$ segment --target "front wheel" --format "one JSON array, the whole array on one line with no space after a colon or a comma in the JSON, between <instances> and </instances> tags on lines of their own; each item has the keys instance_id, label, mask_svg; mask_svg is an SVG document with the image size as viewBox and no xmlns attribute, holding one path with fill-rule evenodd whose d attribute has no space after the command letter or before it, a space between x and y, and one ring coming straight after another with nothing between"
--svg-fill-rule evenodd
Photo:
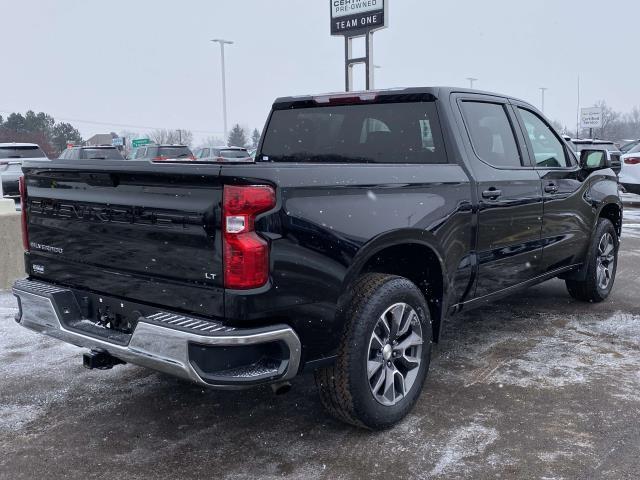
<instances>
[{"instance_id":1,"label":"front wheel","mask_svg":"<svg viewBox=\"0 0 640 480\"><path fill-rule=\"evenodd\" d=\"M588 262L586 275L585 279L580 281L572 280L566 280L567 288L571 296L581 301L600 302L606 299L612 290L616 275L619 244L618 236L612 223L607 219L599 219L586 260Z\"/></svg>"},{"instance_id":2,"label":"front wheel","mask_svg":"<svg viewBox=\"0 0 640 480\"><path fill-rule=\"evenodd\" d=\"M344 315L345 329L335 365L316 371L316 382L322 402L326 409L339 419L355 425L371 429L381 429L390 427L406 416L412 408L420 395L429 368L432 340L432 329L429 312L424 296L414 284L405 278L380 274L367 274L360 278L353 290L353 297Z\"/></svg>"}]
</instances>

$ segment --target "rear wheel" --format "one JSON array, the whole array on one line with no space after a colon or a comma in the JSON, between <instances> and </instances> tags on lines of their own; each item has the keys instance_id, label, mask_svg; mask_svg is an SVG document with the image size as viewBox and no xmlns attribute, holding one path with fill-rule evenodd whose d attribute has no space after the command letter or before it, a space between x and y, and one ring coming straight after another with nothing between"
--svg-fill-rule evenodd
<instances>
[{"instance_id":1,"label":"rear wheel","mask_svg":"<svg viewBox=\"0 0 640 480\"><path fill-rule=\"evenodd\" d=\"M353 297L345 313L345 329L335 365L316 371L316 381L322 402L329 412L339 419L358 426L373 429L382 429L392 426L407 415L418 399L428 371L430 358L432 330L428 308L423 295L413 283L402 277L379 274L367 274L358 281L353 290Z\"/></svg>"},{"instance_id":2,"label":"rear wheel","mask_svg":"<svg viewBox=\"0 0 640 480\"><path fill-rule=\"evenodd\" d=\"M600 219L589 250L587 259L588 265L585 279L580 281L572 280L566 280L567 288L571 296L581 301L600 302L606 299L612 290L616 275L619 244L618 236L612 223L607 219Z\"/></svg>"}]
</instances>

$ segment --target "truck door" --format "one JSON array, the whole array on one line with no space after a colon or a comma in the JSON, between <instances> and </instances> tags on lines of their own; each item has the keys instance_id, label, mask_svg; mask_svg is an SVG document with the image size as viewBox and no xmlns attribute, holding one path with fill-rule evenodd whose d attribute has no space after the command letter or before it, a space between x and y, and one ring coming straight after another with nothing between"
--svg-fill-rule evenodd
<instances>
[{"instance_id":1,"label":"truck door","mask_svg":"<svg viewBox=\"0 0 640 480\"><path fill-rule=\"evenodd\" d=\"M541 179L544 201L544 210L542 230L542 240L544 247L542 264L543 272L549 272L563 267L580 263L585 257L591 235L591 228L594 223L595 212L589 202L585 201L587 185L574 156L569 153L567 146L540 115L524 104L516 104L515 109L530 153L531 159Z\"/></svg>"},{"instance_id":2,"label":"truck door","mask_svg":"<svg viewBox=\"0 0 640 480\"><path fill-rule=\"evenodd\" d=\"M467 99L459 97L458 101L469 141L469 162L476 180L478 215L477 239L478 275L475 298L498 292L526 281L540 274L542 266L541 230L543 211L542 189L539 176L531 164L514 112L507 100L497 97L473 95Z\"/></svg>"}]
</instances>

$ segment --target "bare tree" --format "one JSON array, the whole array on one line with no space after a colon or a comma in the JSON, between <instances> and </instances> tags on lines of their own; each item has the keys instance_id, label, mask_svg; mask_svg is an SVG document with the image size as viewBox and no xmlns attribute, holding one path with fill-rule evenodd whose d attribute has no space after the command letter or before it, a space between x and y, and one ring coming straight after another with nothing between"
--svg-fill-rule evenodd
<instances>
[{"instance_id":1,"label":"bare tree","mask_svg":"<svg viewBox=\"0 0 640 480\"><path fill-rule=\"evenodd\" d=\"M132 141L135 139L145 138L138 132L127 130L123 130L120 132L120 136L125 139L124 154L129 157L132 151Z\"/></svg>"},{"instance_id":2,"label":"bare tree","mask_svg":"<svg viewBox=\"0 0 640 480\"><path fill-rule=\"evenodd\" d=\"M166 129L158 129L153 131L149 134L149 138L154 142L158 144L179 144L191 146L193 142L193 134L190 130L178 129L174 130Z\"/></svg>"},{"instance_id":3,"label":"bare tree","mask_svg":"<svg viewBox=\"0 0 640 480\"><path fill-rule=\"evenodd\" d=\"M600 138L605 139L614 138L618 138L620 127L619 122L621 115L620 113L615 111L610 107L607 104L603 99L594 105L602 110L602 125L600 129Z\"/></svg>"}]
</instances>

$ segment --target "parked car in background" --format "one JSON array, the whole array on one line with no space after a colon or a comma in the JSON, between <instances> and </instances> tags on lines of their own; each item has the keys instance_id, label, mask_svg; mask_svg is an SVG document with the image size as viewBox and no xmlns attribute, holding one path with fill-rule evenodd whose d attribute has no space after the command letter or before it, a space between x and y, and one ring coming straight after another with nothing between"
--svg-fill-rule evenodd
<instances>
[{"instance_id":1,"label":"parked car in background","mask_svg":"<svg viewBox=\"0 0 640 480\"><path fill-rule=\"evenodd\" d=\"M620 183L627 192L640 195L640 142L633 142L636 144L631 148L627 149L625 153L621 157L621 170L619 176Z\"/></svg>"},{"instance_id":2,"label":"parked car in background","mask_svg":"<svg viewBox=\"0 0 640 480\"><path fill-rule=\"evenodd\" d=\"M23 159L28 158L32 160L48 160L47 156L37 144L25 143L0 143L0 179L2 183L2 188L3 196L13 198L17 203L20 197L19 190L19 179L22 175L22 163Z\"/></svg>"},{"instance_id":3,"label":"parked car in background","mask_svg":"<svg viewBox=\"0 0 640 480\"><path fill-rule=\"evenodd\" d=\"M578 158L583 150L605 150L607 153L608 161L611 167L616 173L620 173L621 167L621 157L622 153L619 147L612 141L593 139L572 139L567 141Z\"/></svg>"},{"instance_id":4,"label":"parked car in background","mask_svg":"<svg viewBox=\"0 0 640 480\"><path fill-rule=\"evenodd\" d=\"M133 151L129 160L171 161L191 161L196 159L189 147L185 145L153 144L139 147Z\"/></svg>"},{"instance_id":5,"label":"parked car in background","mask_svg":"<svg viewBox=\"0 0 640 480\"><path fill-rule=\"evenodd\" d=\"M220 147L206 147L199 149L196 153L196 157L198 161L217 162L242 162L253 161L253 159L246 148L237 147L218 146Z\"/></svg>"},{"instance_id":6,"label":"parked car in background","mask_svg":"<svg viewBox=\"0 0 640 480\"><path fill-rule=\"evenodd\" d=\"M59 159L64 160L122 160L123 156L117 148L112 146L76 146L66 149L59 157Z\"/></svg>"}]
</instances>

